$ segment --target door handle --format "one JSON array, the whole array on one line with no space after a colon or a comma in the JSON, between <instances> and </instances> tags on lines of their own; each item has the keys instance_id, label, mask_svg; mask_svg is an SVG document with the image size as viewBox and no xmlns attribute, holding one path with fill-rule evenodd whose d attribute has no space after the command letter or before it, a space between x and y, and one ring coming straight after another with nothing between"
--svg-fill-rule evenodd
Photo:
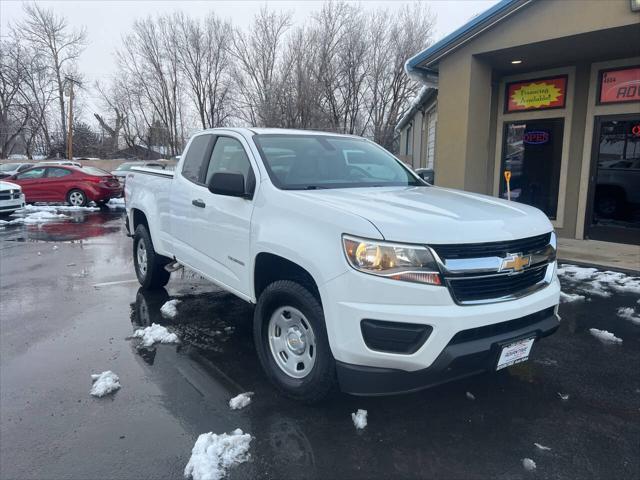
<instances>
[{"instance_id":1,"label":"door handle","mask_svg":"<svg viewBox=\"0 0 640 480\"><path fill-rule=\"evenodd\" d=\"M206 206L206 204L200 199L195 199L193 200L192 201L192 205L193 205L200 208L205 208Z\"/></svg>"}]
</instances>

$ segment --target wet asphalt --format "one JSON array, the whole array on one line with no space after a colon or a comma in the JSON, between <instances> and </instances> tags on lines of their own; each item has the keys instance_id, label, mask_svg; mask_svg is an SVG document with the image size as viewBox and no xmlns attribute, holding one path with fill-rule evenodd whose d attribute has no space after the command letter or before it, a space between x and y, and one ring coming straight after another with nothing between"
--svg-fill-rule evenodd
<instances>
[{"instance_id":1,"label":"wet asphalt","mask_svg":"<svg viewBox=\"0 0 640 480\"><path fill-rule=\"evenodd\" d=\"M558 333L535 344L530 361L498 374L480 376L409 395L373 398L355 397L337 393L320 406L304 406L279 396L264 378L253 347L251 335L252 307L190 274L175 274L166 289L152 294L138 290L131 258L131 240L124 235L123 210L74 214L71 221L28 226L13 226L0 230L0 475L1 479L180 479L196 438L203 432L223 433L239 428L252 434L251 461L232 468L227 478L337 479L341 478L528 479L596 478L609 479L640 479L640 327L615 315L619 306L638 306L634 295L620 295L561 305L562 323ZM129 337L137 327L155 322L166 325L181 337L183 343L140 350ZM110 397L92 398L90 374L110 369L120 376L122 389ZM625 341L622 345L604 345L588 333L590 327L609 330ZM230 411L228 399L246 390L255 392L252 403L241 411ZM182 298L178 316L169 322L158 311L168 298ZM369 424L364 431L356 431L349 415L359 408L367 409ZM531 473L523 468L522 458L533 458L538 468ZM533 442L550 447L551 451L538 451ZM558 393L570 396L563 402Z\"/></svg>"}]
</instances>

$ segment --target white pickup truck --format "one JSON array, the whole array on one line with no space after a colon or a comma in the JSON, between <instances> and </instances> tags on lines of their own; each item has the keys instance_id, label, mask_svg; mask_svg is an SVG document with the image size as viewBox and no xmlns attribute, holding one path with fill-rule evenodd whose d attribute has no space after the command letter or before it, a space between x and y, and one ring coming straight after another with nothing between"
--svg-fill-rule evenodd
<instances>
[{"instance_id":1,"label":"white pickup truck","mask_svg":"<svg viewBox=\"0 0 640 480\"><path fill-rule=\"evenodd\" d=\"M282 391L293 398L310 402L322 399L335 385L352 394L373 395L408 392L477 373L498 370L527 359L533 343L558 329L559 284L556 274L556 238L549 220L540 210L518 203L429 185L384 149L360 137L304 131L245 128L208 129L192 137L174 172L151 169L133 169L126 181L127 228L133 238L133 256L137 277L144 288L161 287L169 281L170 269L180 263L255 306L254 335L256 349L267 376Z\"/></svg>"}]
</instances>

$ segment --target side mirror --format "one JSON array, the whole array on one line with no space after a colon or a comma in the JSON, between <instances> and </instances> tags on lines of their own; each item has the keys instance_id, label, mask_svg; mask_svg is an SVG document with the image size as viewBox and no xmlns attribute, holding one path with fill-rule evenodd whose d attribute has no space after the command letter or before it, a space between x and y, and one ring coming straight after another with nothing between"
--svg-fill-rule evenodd
<instances>
[{"instance_id":1,"label":"side mirror","mask_svg":"<svg viewBox=\"0 0 640 480\"><path fill-rule=\"evenodd\" d=\"M245 190L245 180L243 175L238 173L215 173L210 180L208 186L209 191L214 194L247 198L249 198Z\"/></svg>"}]
</instances>

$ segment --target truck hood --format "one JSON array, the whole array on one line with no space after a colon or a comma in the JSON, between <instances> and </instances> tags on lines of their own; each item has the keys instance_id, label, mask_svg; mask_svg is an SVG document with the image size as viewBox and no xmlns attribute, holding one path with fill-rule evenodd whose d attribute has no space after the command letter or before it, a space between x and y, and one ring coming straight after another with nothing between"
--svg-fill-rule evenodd
<instances>
[{"instance_id":1,"label":"truck hood","mask_svg":"<svg viewBox=\"0 0 640 480\"><path fill-rule=\"evenodd\" d=\"M374 188L333 189L295 192L306 197L313 195L315 200L337 209L364 217L375 226L386 240L400 242L428 244L490 242L524 238L549 232L554 228L544 213L533 207L484 195L436 187L378 187ZM344 232L349 233L349 225L344 225Z\"/></svg>"}]
</instances>

